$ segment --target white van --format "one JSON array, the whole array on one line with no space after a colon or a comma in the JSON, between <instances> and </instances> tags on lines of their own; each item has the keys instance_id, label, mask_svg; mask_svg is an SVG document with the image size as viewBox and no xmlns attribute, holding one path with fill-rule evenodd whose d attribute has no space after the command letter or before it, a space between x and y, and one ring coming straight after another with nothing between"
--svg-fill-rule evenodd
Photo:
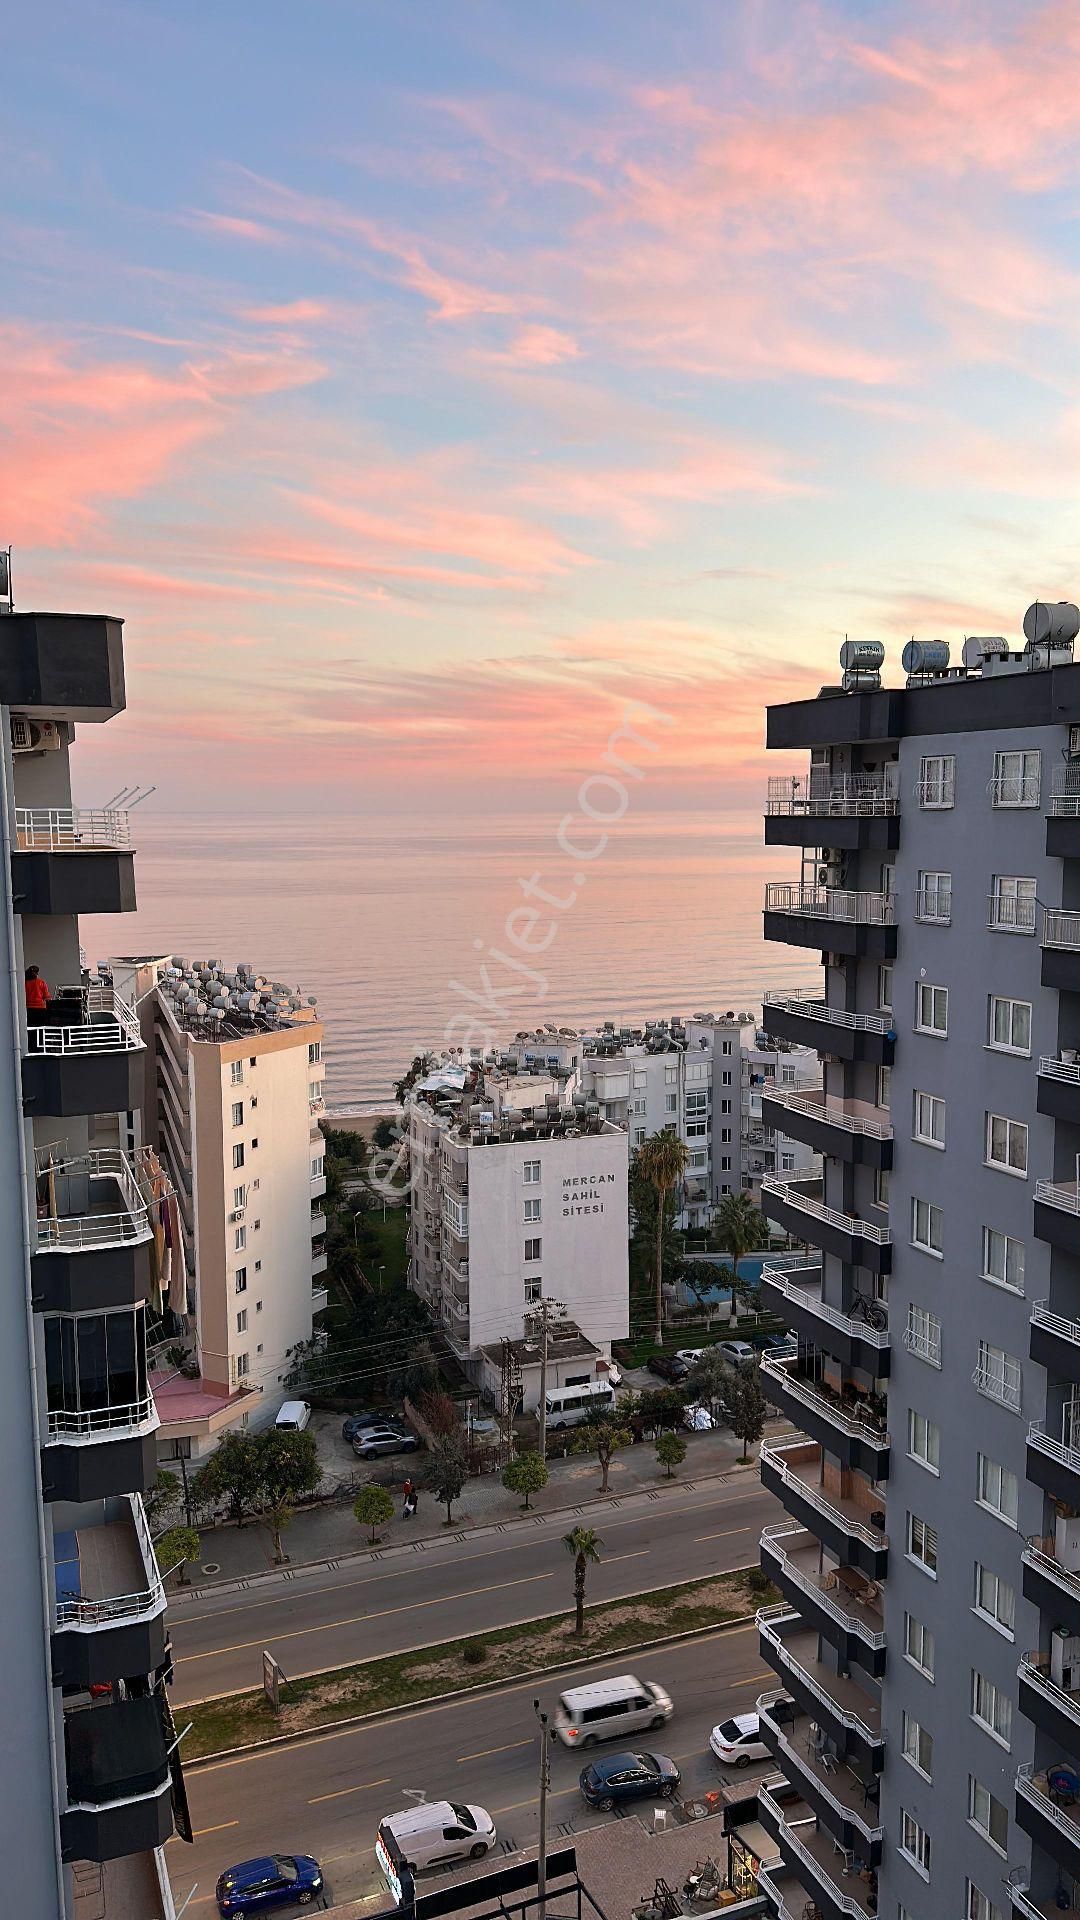
<instances>
[{"instance_id":1,"label":"white van","mask_svg":"<svg viewBox=\"0 0 1080 1920\"><path fill-rule=\"evenodd\" d=\"M304 1431L310 1422L312 1413L311 1404L301 1401L285 1401L276 1415L275 1428L290 1431Z\"/></svg>"},{"instance_id":2,"label":"white van","mask_svg":"<svg viewBox=\"0 0 1080 1920\"><path fill-rule=\"evenodd\" d=\"M555 1431L589 1420L598 1409L611 1410L615 1404L615 1394L609 1382L605 1380L584 1383L550 1391L545 1398L547 1428Z\"/></svg>"},{"instance_id":3,"label":"white van","mask_svg":"<svg viewBox=\"0 0 1080 1920\"><path fill-rule=\"evenodd\" d=\"M387 1860L393 1868L404 1866L416 1873L444 1863L467 1859L482 1859L496 1843L496 1829L489 1813L479 1806L441 1801L417 1805L384 1817L380 1822L376 1844L376 1855L385 1872Z\"/></svg>"},{"instance_id":4,"label":"white van","mask_svg":"<svg viewBox=\"0 0 1080 1920\"><path fill-rule=\"evenodd\" d=\"M673 1703L666 1691L654 1682L643 1683L633 1676L624 1676L569 1690L560 1695L553 1722L558 1737L569 1747L591 1748L601 1740L620 1738L642 1731L660 1729L673 1714Z\"/></svg>"}]
</instances>

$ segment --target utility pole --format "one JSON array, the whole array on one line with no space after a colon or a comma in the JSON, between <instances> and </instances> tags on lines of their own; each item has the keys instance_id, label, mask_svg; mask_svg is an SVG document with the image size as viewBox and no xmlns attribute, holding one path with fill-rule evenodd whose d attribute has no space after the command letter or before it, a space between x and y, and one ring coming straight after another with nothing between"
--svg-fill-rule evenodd
<instances>
[{"instance_id":1,"label":"utility pole","mask_svg":"<svg viewBox=\"0 0 1080 1920\"><path fill-rule=\"evenodd\" d=\"M547 1807L550 1784L550 1765L548 1739L548 1715L541 1710L539 1699L534 1699L534 1712L540 1725L540 1749L539 1840L537 1901L537 1920L546 1920Z\"/></svg>"},{"instance_id":2,"label":"utility pole","mask_svg":"<svg viewBox=\"0 0 1080 1920\"><path fill-rule=\"evenodd\" d=\"M512 1456L514 1436L514 1417L521 1391L521 1376L513 1350L513 1344L507 1337L501 1341L501 1414L503 1438L508 1458Z\"/></svg>"},{"instance_id":3,"label":"utility pole","mask_svg":"<svg viewBox=\"0 0 1080 1920\"><path fill-rule=\"evenodd\" d=\"M532 1334L539 1333L540 1351L540 1373L538 1415L539 1437L539 1453L542 1460L546 1458L547 1423L546 1404L550 1329L563 1319L566 1309L562 1303L544 1297L533 1304L526 1316L527 1329Z\"/></svg>"}]
</instances>

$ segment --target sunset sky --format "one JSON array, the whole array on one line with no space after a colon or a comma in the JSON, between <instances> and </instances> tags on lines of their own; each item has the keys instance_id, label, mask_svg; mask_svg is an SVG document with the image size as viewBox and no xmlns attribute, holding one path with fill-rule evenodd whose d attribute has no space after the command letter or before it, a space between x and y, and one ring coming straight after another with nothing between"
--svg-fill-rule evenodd
<instances>
[{"instance_id":1,"label":"sunset sky","mask_svg":"<svg viewBox=\"0 0 1080 1920\"><path fill-rule=\"evenodd\" d=\"M24 12L5 46L0 542L12 541L17 604L116 612L126 617L129 714L81 751L82 798L107 798L123 776L155 782L168 805L368 809L554 802L599 763L610 726L636 700L672 715L647 783L655 807L759 805L764 701L817 690L845 634L886 640L895 678L903 638L1017 631L1031 598L1077 598L1080 476L1080 12L1075 5L800 3L796 0L212 0L60 0Z\"/></svg>"}]
</instances>

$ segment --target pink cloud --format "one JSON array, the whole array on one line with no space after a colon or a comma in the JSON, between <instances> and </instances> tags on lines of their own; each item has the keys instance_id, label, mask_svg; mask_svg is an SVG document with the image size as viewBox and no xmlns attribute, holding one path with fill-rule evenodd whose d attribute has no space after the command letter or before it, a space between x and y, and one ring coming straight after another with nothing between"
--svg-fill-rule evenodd
<instances>
[{"instance_id":1,"label":"pink cloud","mask_svg":"<svg viewBox=\"0 0 1080 1920\"><path fill-rule=\"evenodd\" d=\"M241 317L261 325L289 327L324 319L330 310L326 302L302 298L275 305L253 306L241 309Z\"/></svg>"}]
</instances>

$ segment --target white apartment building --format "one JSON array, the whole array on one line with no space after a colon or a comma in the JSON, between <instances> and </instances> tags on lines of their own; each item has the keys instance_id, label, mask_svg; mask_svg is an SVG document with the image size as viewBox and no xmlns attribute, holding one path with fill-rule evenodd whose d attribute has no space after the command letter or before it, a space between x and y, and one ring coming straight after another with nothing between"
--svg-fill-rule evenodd
<instances>
[{"instance_id":1,"label":"white apartment building","mask_svg":"<svg viewBox=\"0 0 1080 1920\"><path fill-rule=\"evenodd\" d=\"M744 1046L742 1058L744 1087L742 1185L760 1205L761 1180L777 1173L811 1173L817 1159L810 1145L781 1132L763 1116L762 1095L775 1091L785 1100L798 1101L801 1092L820 1087L820 1062L814 1050L775 1040L764 1031L758 1031L750 1044Z\"/></svg>"},{"instance_id":2,"label":"white apartment building","mask_svg":"<svg viewBox=\"0 0 1080 1920\"><path fill-rule=\"evenodd\" d=\"M229 1426L269 1424L286 1396L283 1382L289 1349L312 1337L313 1319L325 1306L324 1148L318 1120L323 1108L323 1029L310 1002L244 967L229 972L217 962L187 964L171 957L136 957L108 963L117 992L139 1009L147 1051L146 1123L175 1182L183 1220L187 1267L185 1300L172 1296L199 1376L191 1381L172 1370L156 1384L162 1421L159 1437L161 1458L199 1458Z\"/></svg>"}]
</instances>

